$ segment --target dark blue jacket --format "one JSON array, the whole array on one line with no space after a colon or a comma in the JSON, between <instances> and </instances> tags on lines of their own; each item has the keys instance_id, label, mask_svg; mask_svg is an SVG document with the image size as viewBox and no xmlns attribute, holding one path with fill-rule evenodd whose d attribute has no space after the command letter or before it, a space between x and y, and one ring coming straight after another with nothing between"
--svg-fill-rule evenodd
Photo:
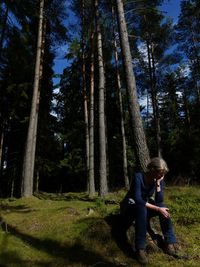
<instances>
[{"instance_id":1,"label":"dark blue jacket","mask_svg":"<svg viewBox=\"0 0 200 267\"><path fill-rule=\"evenodd\" d=\"M156 190L155 191L156 186L154 183L151 185L145 185L144 176L144 174L140 172L141 173L136 173L131 184L131 185L130 189L125 197L125 201L131 204L135 203L137 204L146 205L146 202L151 202L150 198L154 199L155 203L162 203L163 201L163 179L161 182L161 188L160 192L155 192Z\"/></svg>"}]
</instances>

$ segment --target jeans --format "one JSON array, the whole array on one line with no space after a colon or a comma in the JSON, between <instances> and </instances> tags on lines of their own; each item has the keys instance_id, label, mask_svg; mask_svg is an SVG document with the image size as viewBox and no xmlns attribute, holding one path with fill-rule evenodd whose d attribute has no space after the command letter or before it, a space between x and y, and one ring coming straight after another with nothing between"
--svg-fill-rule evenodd
<instances>
[{"instance_id":1,"label":"jeans","mask_svg":"<svg viewBox=\"0 0 200 267\"><path fill-rule=\"evenodd\" d=\"M138 204L128 204L129 207L127 208L126 213L125 219L126 221L125 225L125 229L129 229L128 228L133 221L135 221L135 245L136 249L145 249L146 243L146 234L148 230L149 234L153 237L153 232L150 226L150 220L152 217L159 216L159 218L162 234L163 232L164 239L166 243L170 244L177 243L176 238L174 233L173 226L172 222L170 218L164 218L159 212L149 209L144 205ZM156 203L153 205L155 205L159 207L167 207L162 203Z\"/></svg>"}]
</instances>

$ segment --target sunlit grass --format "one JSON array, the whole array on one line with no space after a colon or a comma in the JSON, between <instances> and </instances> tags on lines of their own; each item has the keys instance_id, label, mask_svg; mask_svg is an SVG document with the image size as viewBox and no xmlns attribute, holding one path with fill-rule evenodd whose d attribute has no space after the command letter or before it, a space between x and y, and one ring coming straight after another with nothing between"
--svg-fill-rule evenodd
<instances>
[{"instance_id":1,"label":"sunlit grass","mask_svg":"<svg viewBox=\"0 0 200 267\"><path fill-rule=\"evenodd\" d=\"M112 192L103 200L96 196L91 199L84 193L52 194L41 193L34 197L21 199L8 199L0 200L1 209L0 214L3 221L0 231L0 264L4 266L17 266L21 267L34 266L72 266L79 267L99 266L138 266L134 258L123 251L116 240L113 235L113 228L118 222L119 203L126 191ZM175 259L162 253L163 252L149 254L150 266L200 266L199 262L200 249L199 251L200 235L200 188L178 187L166 188L166 201L172 214L178 239L182 246L183 253L189 256L188 260Z\"/></svg>"}]
</instances>

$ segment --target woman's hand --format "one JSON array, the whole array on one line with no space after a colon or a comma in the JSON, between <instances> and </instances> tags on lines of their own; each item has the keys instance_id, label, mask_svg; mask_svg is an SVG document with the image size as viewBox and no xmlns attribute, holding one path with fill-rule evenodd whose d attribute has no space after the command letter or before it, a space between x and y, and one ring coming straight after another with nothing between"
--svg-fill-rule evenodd
<instances>
[{"instance_id":1,"label":"woman's hand","mask_svg":"<svg viewBox=\"0 0 200 267\"><path fill-rule=\"evenodd\" d=\"M160 182L164 179L164 175L158 179L156 179L156 183L160 185Z\"/></svg>"},{"instance_id":2,"label":"woman's hand","mask_svg":"<svg viewBox=\"0 0 200 267\"><path fill-rule=\"evenodd\" d=\"M160 192L161 190L161 182L164 178L164 175L158 179L155 180L156 192Z\"/></svg>"},{"instance_id":3,"label":"woman's hand","mask_svg":"<svg viewBox=\"0 0 200 267\"><path fill-rule=\"evenodd\" d=\"M170 218L170 216L169 209L165 207L158 207L158 212L162 214L165 218Z\"/></svg>"}]
</instances>

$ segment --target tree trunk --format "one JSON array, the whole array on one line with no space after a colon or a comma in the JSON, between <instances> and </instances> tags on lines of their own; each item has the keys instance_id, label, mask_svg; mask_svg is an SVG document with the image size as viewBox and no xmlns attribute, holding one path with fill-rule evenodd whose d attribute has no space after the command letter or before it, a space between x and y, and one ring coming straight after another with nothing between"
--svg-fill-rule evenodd
<instances>
[{"instance_id":1,"label":"tree trunk","mask_svg":"<svg viewBox=\"0 0 200 267\"><path fill-rule=\"evenodd\" d=\"M106 165L107 161L106 154L106 137L105 116L105 79L104 70L103 59L102 42L102 38L99 19L98 0L95 0L96 21L97 39L98 64L99 72L99 125L99 141L100 147L99 151L100 155L100 167L99 171L100 177L100 196L103 197L108 193L107 176L107 172Z\"/></svg>"},{"instance_id":2,"label":"tree trunk","mask_svg":"<svg viewBox=\"0 0 200 267\"><path fill-rule=\"evenodd\" d=\"M129 181L128 177L127 158L127 151L126 142L125 129L123 111L123 107L121 89L121 79L119 69L119 59L117 49L117 44L115 32L114 21L114 8L112 5L113 24L113 39L114 53L115 63L117 82L117 88L119 103L120 113L121 131L122 137L123 155L123 170L124 174L125 188L128 189L129 189Z\"/></svg>"},{"instance_id":3,"label":"tree trunk","mask_svg":"<svg viewBox=\"0 0 200 267\"><path fill-rule=\"evenodd\" d=\"M147 40L146 45L147 45L148 61L149 72L150 86L150 91L152 104L153 110L153 118L155 129L156 142L156 146L157 156L161 157L162 156L161 145L161 140L160 123L159 112L157 96L156 83L155 66L155 62L153 49L152 45L149 40Z\"/></svg>"},{"instance_id":4,"label":"tree trunk","mask_svg":"<svg viewBox=\"0 0 200 267\"><path fill-rule=\"evenodd\" d=\"M157 86L156 75L155 59L154 52L153 44L152 43L151 48L152 61L153 79L153 89L155 106L155 113L154 117L155 123L156 133L157 151L157 153L158 157L162 157L161 139L160 119L160 118L158 102Z\"/></svg>"},{"instance_id":5,"label":"tree trunk","mask_svg":"<svg viewBox=\"0 0 200 267\"><path fill-rule=\"evenodd\" d=\"M4 136L4 128L2 125L2 129L0 137L0 176L1 176L3 164L3 150Z\"/></svg>"},{"instance_id":6,"label":"tree trunk","mask_svg":"<svg viewBox=\"0 0 200 267\"><path fill-rule=\"evenodd\" d=\"M188 100L185 92L183 92L183 104L185 112L185 123L187 130L188 136L191 137L191 122L190 113L189 106L188 102L189 102Z\"/></svg>"},{"instance_id":7,"label":"tree trunk","mask_svg":"<svg viewBox=\"0 0 200 267\"><path fill-rule=\"evenodd\" d=\"M22 177L21 196L26 197L33 195L33 180L34 174L35 154L36 143L37 123L38 119L39 99L40 93L39 88L42 71L41 63L42 61L42 57L43 35L44 26L43 28L44 17L43 14L44 10L44 0L40 0L40 13L38 31L37 53L36 58L35 73L33 91L32 103L30 116L29 123L27 138L24 157Z\"/></svg>"},{"instance_id":8,"label":"tree trunk","mask_svg":"<svg viewBox=\"0 0 200 267\"><path fill-rule=\"evenodd\" d=\"M85 7L85 0L82 0L82 12L81 16L82 24L82 86L84 102L84 112L85 128L86 152L86 173L87 179L88 181L89 171L89 128L88 111L87 95L86 80L86 75L85 56L85 28L86 30L85 23L85 13L84 15Z\"/></svg>"},{"instance_id":9,"label":"tree trunk","mask_svg":"<svg viewBox=\"0 0 200 267\"><path fill-rule=\"evenodd\" d=\"M39 190L39 186L40 174L38 169L36 172L36 176L34 182L34 192L37 192L38 194Z\"/></svg>"},{"instance_id":10,"label":"tree trunk","mask_svg":"<svg viewBox=\"0 0 200 267\"><path fill-rule=\"evenodd\" d=\"M91 57L90 76L90 112L89 135L89 143L90 141L89 150L89 188L88 186L89 192L89 196L91 196L91 197L95 195L95 188L94 169L94 31L92 27L91 40Z\"/></svg>"},{"instance_id":11,"label":"tree trunk","mask_svg":"<svg viewBox=\"0 0 200 267\"><path fill-rule=\"evenodd\" d=\"M40 83L42 78L43 68L44 51L45 47L45 43L46 27L46 19L43 19L43 23L42 38L41 55L40 66L39 81L39 85L37 97L37 101L36 106L37 104L35 117L34 134L34 139L32 153L32 158L33 162L35 161L36 147L37 139L37 135L38 117L39 113L40 97L40 90L41 92ZM32 168L31 173L33 173L33 191L35 191L34 184L34 164L32 164ZM38 175L36 179L39 179L39 177ZM39 185L39 180L38 183Z\"/></svg>"},{"instance_id":12,"label":"tree trunk","mask_svg":"<svg viewBox=\"0 0 200 267\"><path fill-rule=\"evenodd\" d=\"M134 136L136 147L136 153L139 164L144 171L150 159L149 152L147 145L143 124L140 112L140 109L137 96L135 77L133 70L132 60L130 48L126 23L124 13L124 9L122 0L116 0L118 16L118 20L120 33L120 38L125 69L127 86L129 97L129 104L131 112L131 116L133 128Z\"/></svg>"}]
</instances>

